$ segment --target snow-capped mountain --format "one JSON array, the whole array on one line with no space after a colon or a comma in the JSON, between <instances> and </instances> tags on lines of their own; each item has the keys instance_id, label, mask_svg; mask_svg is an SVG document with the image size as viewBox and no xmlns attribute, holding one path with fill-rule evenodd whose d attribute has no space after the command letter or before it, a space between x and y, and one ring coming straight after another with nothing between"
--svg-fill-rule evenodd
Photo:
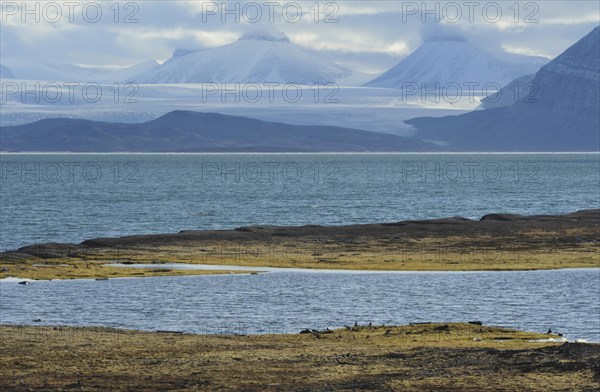
<instances>
[{"instance_id":1,"label":"snow-capped mountain","mask_svg":"<svg viewBox=\"0 0 600 392\"><path fill-rule=\"evenodd\" d=\"M479 83L474 89L480 88L489 83L494 83L500 87L505 85L520 76L537 71L550 60L543 57L526 56L507 53L492 53L472 45L464 39L459 37L433 37L427 39L420 47L395 66L378 77L366 83L365 86L374 87L397 88L405 88L409 85L423 87L423 83L428 90L435 89L442 89L451 84L457 84L462 88L468 87L467 83Z\"/></svg>"},{"instance_id":2,"label":"snow-capped mountain","mask_svg":"<svg viewBox=\"0 0 600 392\"><path fill-rule=\"evenodd\" d=\"M0 78L5 79L11 79L15 78L14 74L11 71L11 70L4 66L0 64Z\"/></svg>"},{"instance_id":3,"label":"snow-capped mountain","mask_svg":"<svg viewBox=\"0 0 600 392\"><path fill-rule=\"evenodd\" d=\"M59 82L81 82L112 83L125 81L138 74L149 71L160 65L154 60L150 60L128 67L109 68L95 67L88 67L62 63L36 63L28 61L24 62L15 61L11 68L15 70L19 79L52 81Z\"/></svg>"},{"instance_id":4,"label":"snow-capped mountain","mask_svg":"<svg viewBox=\"0 0 600 392\"><path fill-rule=\"evenodd\" d=\"M170 59L156 69L136 76L131 80L141 84L186 83L289 83L307 84L332 82L352 75L352 71L331 62L326 61L290 42L289 38L284 33L253 32L244 34L236 42L220 47L193 52L176 51Z\"/></svg>"},{"instance_id":5,"label":"snow-capped mountain","mask_svg":"<svg viewBox=\"0 0 600 392\"><path fill-rule=\"evenodd\" d=\"M538 71L531 82L534 86L534 92L509 105L490 109L474 111L463 115L434 118L426 117L413 119L405 122L417 128L417 136L425 140L440 141L452 148L459 149L487 151L600 151L600 35L600 26L599 26Z\"/></svg>"}]
</instances>

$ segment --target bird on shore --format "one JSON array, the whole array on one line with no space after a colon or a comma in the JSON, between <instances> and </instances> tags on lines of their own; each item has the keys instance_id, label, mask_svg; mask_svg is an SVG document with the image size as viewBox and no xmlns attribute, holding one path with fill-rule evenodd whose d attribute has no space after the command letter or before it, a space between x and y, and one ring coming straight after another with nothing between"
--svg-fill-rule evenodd
<instances>
[{"instance_id":1,"label":"bird on shore","mask_svg":"<svg viewBox=\"0 0 600 392\"><path fill-rule=\"evenodd\" d=\"M548 329L547 334L552 334L552 330L550 329Z\"/></svg>"}]
</instances>

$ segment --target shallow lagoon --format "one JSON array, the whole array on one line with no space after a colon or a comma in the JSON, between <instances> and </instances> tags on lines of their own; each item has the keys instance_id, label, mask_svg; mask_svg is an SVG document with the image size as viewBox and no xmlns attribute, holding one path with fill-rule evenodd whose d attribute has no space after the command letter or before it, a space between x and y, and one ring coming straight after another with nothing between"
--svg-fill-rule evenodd
<instances>
[{"instance_id":1,"label":"shallow lagoon","mask_svg":"<svg viewBox=\"0 0 600 392\"><path fill-rule=\"evenodd\" d=\"M107 281L79 280L35 281L28 285L19 285L14 281L0 282L0 314L2 323L85 325L96 325L147 330L172 330L199 333L265 333L274 332L295 333L304 328L340 327L346 324L402 324L411 322L480 320L487 324L500 325L543 333L551 328L571 339L579 338L600 341L600 269L569 269L563 270L507 272L398 272L394 273L293 271L274 271L257 275L246 274L202 276L111 279Z\"/></svg>"}]
</instances>

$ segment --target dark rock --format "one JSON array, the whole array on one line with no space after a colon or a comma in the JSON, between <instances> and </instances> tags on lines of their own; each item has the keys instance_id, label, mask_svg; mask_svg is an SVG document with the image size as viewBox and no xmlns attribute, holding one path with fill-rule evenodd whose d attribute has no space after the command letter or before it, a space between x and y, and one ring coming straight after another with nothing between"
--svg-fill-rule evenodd
<instances>
[{"instance_id":1,"label":"dark rock","mask_svg":"<svg viewBox=\"0 0 600 392\"><path fill-rule=\"evenodd\" d=\"M511 214L507 214L495 213L493 214L488 214L483 216L480 220L483 221L489 220L492 221L515 221L523 217L519 216L521 215Z\"/></svg>"}]
</instances>

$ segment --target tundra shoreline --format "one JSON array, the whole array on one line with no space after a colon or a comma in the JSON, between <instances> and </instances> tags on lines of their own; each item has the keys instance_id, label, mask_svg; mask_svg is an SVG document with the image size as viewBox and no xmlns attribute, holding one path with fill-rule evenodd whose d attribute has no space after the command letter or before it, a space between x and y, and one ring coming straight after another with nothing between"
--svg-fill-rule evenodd
<instances>
[{"instance_id":1,"label":"tundra shoreline","mask_svg":"<svg viewBox=\"0 0 600 392\"><path fill-rule=\"evenodd\" d=\"M435 323L400 326L356 326L335 330L306 330L299 334L239 335L194 335L164 331L144 332L96 327L53 327L0 325L0 389L4 391L77 389L95 391L118 390L141 391L149 390L340 391L362 390L383 391L428 391L435 390L510 391L596 390L600 385L600 344L539 342L531 341L558 336L466 323Z\"/></svg>"},{"instance_id":2,"label":"tundra shoreline","mask_svg":"<svg viewBox=\"0 0 600 392\"><path fill-rule=\"evenodd\" d=\"M477 221L458 217L390 223L341 226L320 226L312 225L295 227L257 226L242 227L231 230L182 231L178 233L128 236L117 238L100 238L83 241L79 244L65 244L51 243L26 246L14 251L0 252L0 278L13 277L37 279L101 278L188 275L233 272L175 269L167 267L171 263L291 268L392 271L502 271L600 267L600 209L579 211L570 214L525 216L506 214L487 214ZM152 264L162 268L126 268L107 265L112 263L131 264Z\"/></svg>"}]
</instances>

